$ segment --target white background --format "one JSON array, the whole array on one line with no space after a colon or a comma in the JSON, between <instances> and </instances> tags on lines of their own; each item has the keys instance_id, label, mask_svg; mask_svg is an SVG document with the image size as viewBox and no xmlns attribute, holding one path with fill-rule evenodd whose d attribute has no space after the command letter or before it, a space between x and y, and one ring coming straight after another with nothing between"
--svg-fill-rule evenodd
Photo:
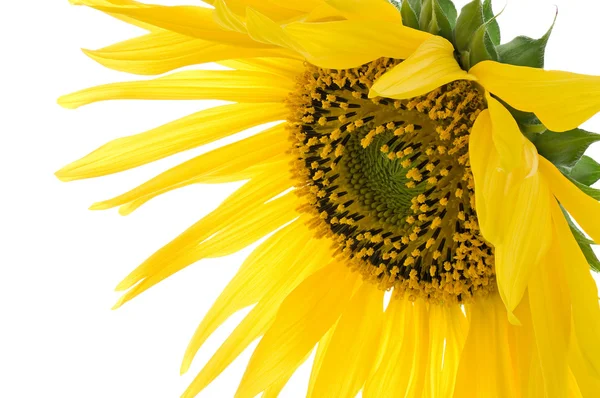
<instances>
[{"instance_id":1,"label":"white background","mask_svg":"<svg viewBox=\"0 0 600 398\"><path fill-rule=\"evenodd\" d=\"M55 179L52 172L113 138L140 132L217 103L213 102L139 102L123 101L94 104L75 111L63 110L54 103L58 95L96 84L129 79L134 77L102 68L77 50L82 47L94 49L137 35L141 31L89 9L71 6L66 0L6 1L0 19L0 268L0 398L37 397L150 397L177 397L243 315L235 316L212 337L199 353L189 374L179 377L179 367L185 347L203 315L250 250L226 258L202 261L180 272L117 311L109 310L119 295L111 291L120 279L150 254L219 204L236 186L191 186L159 197L124 219L114 210L93 213L86 209L91 203L117 195L168 168L209 149L195 150L125 173L94 180L64 184ZM547 50L547 68L600 75L598 20L600 6L596 0L512 0L500 18L504 42L519 34L541 37L553 20L556 4L560 7L559 19ZM221 398L232 397L250 353L246 352L218 379L199 396ZM305 390L309 369L305 366L284 390L283 397L302 397ZM583 126L593 131L600 131L599 116ZM600 157L600 147L594 147L589 153ZM181 4L185 2L163 0L161 4ZM458 8L466 3L457 0Z\"/></svg>"}]
</instances>

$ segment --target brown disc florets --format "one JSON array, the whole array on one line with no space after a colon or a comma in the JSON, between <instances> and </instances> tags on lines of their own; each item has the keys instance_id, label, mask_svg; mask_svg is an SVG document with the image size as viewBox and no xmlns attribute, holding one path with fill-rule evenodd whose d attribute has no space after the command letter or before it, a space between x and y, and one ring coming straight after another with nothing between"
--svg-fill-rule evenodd
<instances>
[{"instance_id":1,"label":"brown disc florets","mask_svg":"<svg viewBox=\"0 0 600 398\"><path fill-rule=\"evenodd\" d=\"M467 302L476 294L485 294L494 288L493 249L484 240L479 231L474 200L474 183L469 163L468 144L470 131L477 116L485 107L484 98L473 83L466 81L453 82L420 97L402 101L380 98L368 98L369 89L377 78L401 61L391 59L380 59L358 68L343 70L323 69L308 65L305 73L299 78L298 89L289 99L291 114L289 122L296 161L292 168L298 182L296 192L306 200L300 210L313 215L310 225L317 235L332 240L337 254L346 260L349 266L360 271L365 278L385 289L394 288L397 293L413 299L420 297L437 302Z\"/></svg>"}]
</instances>

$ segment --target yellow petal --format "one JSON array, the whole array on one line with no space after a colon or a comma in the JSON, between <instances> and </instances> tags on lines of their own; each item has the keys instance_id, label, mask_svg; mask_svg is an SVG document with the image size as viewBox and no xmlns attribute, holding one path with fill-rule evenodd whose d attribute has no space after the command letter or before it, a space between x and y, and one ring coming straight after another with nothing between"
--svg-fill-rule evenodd
<instances>
[{"instance_id":1,"label":"yellow petal","mask_svg":"<svg viewBox=\"0 0 600 398\"><path fill-rule=\"evenodd\" d=\"M184 35L210 41L250 47L265 47L265 45L254 41L246 35L241 33L223 29L213 18L213 10L205 7L191 6L172 6L150 5L139 3L132 5L119 5L115 4L105 5L97 5L98 1L82 0L76 0L76 4L84 4L104 12L119 15L159 28Z\"/></svg>"},{"instance_id":2,"label":"yellow petal","mask_svg":"<svg viewBox=\"0 0 600 398\"><path fill-rule=\"evenodd\" d=\"M478 398L482 397L491 398L519 397L517 379L513 368L509 343L511 326L507 320L507 315L501 300L496 294L488 299L483 298L465 307L470 320L469 333L462 353L455 391L454 398Z\"/></svg>"},{"instance_id":3,"label":"yellow petal","mask_svg":"<svg viewBox=\"0 0 600 398\"><path fill-rule=\"evenodd\" d=\"M279 57L295 57L294 53L280 48L249 48L207 41L167 31L160 30L97 50L84 50L85 54L104 66L120 71L143 75L155 75L165 73L181 67L219 61L231 58L262 57L274 56Z\"/></svg>"},{"instance_id":4,"label":"yellow petal","mask_svg":"<svg viewBox=\"0 0 600 398\"><path fill-rule=\"evenodd\" d=\"M347 306L350 300L357 275L349 270L345 265L335 262L309 277L288 296L281 305L274 323L264 336L252 356L236 394L236 398L253 398L287 373L289 369L295 369L306 355L314 346L337 319Z\"/></svg>"},{"instance_id":5,"label":"yellow petal","mask_svg":"<svg viewBox=\"0 0 600 398\"><path fill-rule=\"evenodd\" d=\"M340 11L342 15L348 19L371 20L375 20L383 22L402 23L400 12L388 0L324 0L327 4Z\"/></svg>"},{"instance_id":6,"label":"yellow petal","mask_svg":"<svg viewBox=\"0 0 600 398\"><path fill-rule=\"evenodd\" d=\"M106 6L110 7L119 6L132 6L134 7L142 5L136 1L130 0L69 0L70 3L76 5L83 5L88 6L94 8L97 6ZM147 30L152 31L157 29L154 25L139 21L133 18L128 17L124 15L115 13L107 12L107 14L113 17L122 21Z\"/></svg>"},{"instance_id":7,"label":"yellow petal","mask_svg":"<svg viewBox=\"0 0 600 398\"><path fill-rule=\"evenodd\" d=\"M354 296L335 329L334 334L328 346L314 386L313 397L354 397L362 387L370 370L377 351L383 315L382 305L383 301L383 291L372 285L365 282Z\"/></svg>"},{"instance_id":8,"label":"yellow petal","mask_svg":"<svg viewBox=\"0 0 600 398\"><path fill-rule=\"evenodd\" d=\"M533 160L530 165L531 170L526 171L528 174L536 171L537 165L537 153L521 132L515 120L507 109L496 99L486 93L489 112L491 120L492 136L503 169L507 171L511 171L518 167L526 167L525 162L529 159ZM535 153L526 155L526 151L531 152Z\"/></svg>"},{"instance_id":9,"label":"yellow petal","mask_svg":"<svg viewBox=\"0 0 600 398\"><path fill-rule=\"evenodd\" d=\"M550 162L544 158L540 158L540 170L546 176L552 192L558 200L575 219L578 223L591 237L595 242L600 243L600 223L597 221L600 220L600 203L595 199L589 196L582 191L570 181Z\"/></svg>"},{"instance_id":10,"label":"yellow petal","mask_svg":"<svg viewBox=\"0 0 600 398\"><path fill-rule=\"evenodd\" d=\"M336 323L325 334L319 341L317 347L309 381L306 397L309 398L313 397L314 387L322 365L326 353L330 343L335 331Z\"/></svg>"},{"instance_id":11,"label":"yellow petal","mask_svg":"<svg viewBox=\"0 0 600 398\"><path fill-rule=\"evenodd\" d=\"M299 59L281 58L260 58L232 59L220 61L219 64L235 69L242 70L255 71L272 74L290 79L296 79L299 75L305 71L304 60Z\"/></svg>"},{"instance_id":12,"label":"yellow petal","mask_svg":"<svg viewBox=\"0 0 600 398\"><path fill-rule=\"evenodd\" d=\"M320 67L342 69L356 67L381 57L388 57L402 59L406 59L427 39L432 36L430 34L402 26L400 23L383 23L376 21L368 21L348 20L340 21L313 23L294 22L284 27L289 36L306 51L302 53L310 63Z\"/></svg>"},{"instance_id":13,"label":"yellow petal","mask_svg":"<svg viewBox=\"0 0 600 398\"><path fill-rule=\"evenodd\" d=\"M208 216L190 228L177 238L155 253L125 278L118 287L121 288L139 282L123 295L115 307L120 306L168 277L189 265L203 258L211 258L224 256L240 250L280 227L293 220L296 216L297 198L292 194L287 194L263 204L259 202L262 192L252 192L249 187L244 194L232 195L228 203L216 212L211 213L212 217ZM204 240L209 230L213 230L213 239ZM240 199L245 195L249 196L243 201L246 206L241 206ZM206 225L206 230L199 229ZM254 197L248 195L249 190Z\"/></svg>"},{"instance_id":14,"label":"yellow petal","mask_svg":"<svg viewBox=\"0 0 600 398\"><path fill-rule=\"evenodd\" d=\"M598 289L589 269L589 265L573 236L571 231L558 204L553 200L552 208L553 223L559 238L561 254L571 298L572 306L573 328L585 363L588 370L595 378L600 379L600 345L598 339L600 335L600 308L598 300Z\"/></svg>"},{"instance_id":15,"label":"yellow petal","mask_svg":"<svg viewBox=\"0 0 600 398\"><path fill-rule=\"evenodd\" d=\"M203 368L186 391L185 396L194 397L209 384L247 348L249 344L268 330L272 325L279 307L284 299L305 279L329 261L331 254L327 246L322 241L314 241L310 242L305 241L305 247L296 251L297 259L287 264L276 264L270 263L273 268L280 267L288 271L288 275L277 279L275 283L264 292L264 296L260 301L236 328ZM279 379L273 389L282 388L286 381L293 373L294 369L288 369L287 373Z\"/></svg>"},{"instance_id":16,"label":"yellow petal","mask_svg":"<svg viewBox=\"0 0 600 398\"><path fill-rule=\"evenodd\" d=\"M248 9L246 17L246 25L249 35L256 41L289 49L300 53L305 51L304 50L301 45L295 40L279 25L267 17L252 9Z\"/></svg>"},{"instance_id":17,"label":"yellow petal","mask_svg":"<svg viewBox=\"0 0 600 398\"><path fill-rule=\"evenodd\" d=\"M597 378L592 371L588 368L588 364L582 353L583 346L580 349L580 346L572 323L571 330L571 338L569 356L569 362L570 368L577 382L578 387L583 397L591 397L600 396L600 378Z\"/></svg>"},{"instance_id":18,"label":"yellow petal","mask_svg":"<svg viewBox=\"0 0 600 398\"><path fill-rule=\"evenodd\" d=\"M429 387L430 397L452 397L454 391L460 360L465 343L468 334L469 326L467 319L458 305L443 306L441 305L432 305L429 312L430 316L430 323L429 327L430 337L430 348Z\"/></svg>"},{"instance_id":19,"label":"yellow petal","mask_svg":"<svg viewBox=\"0 0 600 398\"><path fill-rule=\"evenodd\" d=\"M215 8L213 14L215 21L224 29L230 30L236 32L247 34L246 27L242 18L233 12L227 5L224 0L216 0L213 4Z\"/></svg>"},{"instance_id":20,"label":"yellow petal","mask_svg":"<svg viewBox=\"0 0 600 398\"><path fill-rule=\"evenodd\" d=\"M313 247L309 243L311 237L301 221L295 221L277 232L256 248L244 262L234 277L228 284L204 317L193 336L187 348L181 368L182 373L187 372L194 356L198 350L210 335L229 317L234 313L261 300L268 292L279 284L287 274L289 264L293 264L299 250L305 246Z\"/></svg>"},{"instance_id":21,"label":"yellow petal","mask_svg":"<svg viewBox=\"0 0 600 398\"><path fill-rule=\"evenodd\" d=\"M534 147L529 141L521 139L521 163L508 172L503 169L500 152L491 147L492 137L502 134L518 139L522 138L517 132L489 131L502 126L514 128L507 120L498 119L495 124L489 111L482 112L473 129L470 139L470 152L476 192L476 208L484 237L495 246L497 280L500 293L511 316L523 296L533 268L547 251L551 241L550 192L545 179L537 170L535 161L537 154ZM507 152L518 151L520 148L512 148L512 142L502 146ZM512 322L517 322L516 318L512 318Z\"/></svg>"},{"instance_id":22,"label":"yellow petal","mask_svg":"<svg viewBox=\"0 0 600 398\"><path fill-rule=\"evenodd\" d=\"M404 61L385 74L376 81L369 92L369 98L378 96L397 99L408 99L428 93L441 86L456 80L477 80L473 76L461 69L454 57L454 47L449 41L439 36L432 36L425 41Z\"/></svg>"},{"instance_id":23,"label":"yellow petal","mask_svg":"<svg viewBox=\"0 0 600 398\"><path fill-rule=\"evenodd\" d=\"M200 146L264 123L285 119L288 112L284 104L234 104L217 107L202 111L143 133L116 139L104 145L88 155L63 168L55 174L64 181L96 177L123 171L155 161L186 150Z\"/></svg>"},{"instance_id":24,"label":"yellow petal","mask_svg":"<svg viewBox=\"0 0 600 398\"><path fill-rule=\"evenodd\" d=\"M65 108L74 109L84 105L103 100L132 99L185 100L212 99L239 102L283 102L290 92L294 90L295 83L288 79L266 73L242 71L191 70L168 75L154 80L136 81L108 84L85 89L62 97L58 100L59 104Z\"/></svg>"},{"instance_id":25,"label":"yellow petal","mask_svg":"<svg viewBox=\"0 0 600 398\"><path fill-rule=\"evenodd\" d=\"M192 159L164 172L141 185L129 191L114 198L97 203L91 207L95 210L101 210L127 204L142 198L144 202L155 196L177 188L194 183L202 183L216 175L236 174L241 171L246 170L269 159L273 159L278 156L289 147L284 126L280 125L243 140L219 148ZM59 177L73 179L94 176L94 171L89 168L84 169L85 174L78 174L79 169L67 165L67 171L58 171ZM279 176L282 182L288 179L288 187L291 187L291 180L285 170L280 170Z\"/></svg>"},{"instance_id":26,"label":"yellow petal","mask_svg":"<svg viewBox=\"0 0 600 398\"><path fill-rule=\"evenodd\" d=\"M533 112L549 130L561 132L574 129L600 111L600 76L591 76L559 71L550 71L534 68L510 65L491 61L483 61L474 66L469 72L477 77L480 83L488 90L519 110Z\"/></svg>"},{"instance_id":27,"label":"yellow petal","mask_svg":"<svg viewBox=\"0 0 600 398\"><path fill-rule=\"evenodd\" d=\"M392 297L385 314L380 346L378 354L378 359L371 374L366 382L363 394L364 398L378 398L395 391L397 396L404 396L408 379L408 368L407 363L413 337L413 305L409 300ZM405 343L405 335L407 335Z\"/></svg>"},{"instance_id":28,"label":"yellow petal","mask_svg":"<svg viewBox=\"0 0 600 398\"><path fill-rule=\"evenodd\" d=\"M536 273L532 276L528 288L529 300L531 311L532 321L545 389L557 397L568 396L569 374L567 358L570 333L571 305L560 251L557 241L550 249L539 265Z\"/></svg>"},{"instance_id":29,"label":"yellow petal","mask_svg":"<svg viewBox=\"0 0 600 398\"><path fill-rule=\"evenodd\" d=\"M406 398L421 398L427 384L427 376L429 372L428 366L430 359L429 328L429 312L427 308L427 304L422 300L417 300L413 306L414 315L413 322L413 340L408 339L412 344L412 359L405 365L410 368L403 370L410 375L409 378L406 393ZM409 349L411 344L407 344ZM396 390L396 393L400 392Z\"/></svg>"}]
</instances>

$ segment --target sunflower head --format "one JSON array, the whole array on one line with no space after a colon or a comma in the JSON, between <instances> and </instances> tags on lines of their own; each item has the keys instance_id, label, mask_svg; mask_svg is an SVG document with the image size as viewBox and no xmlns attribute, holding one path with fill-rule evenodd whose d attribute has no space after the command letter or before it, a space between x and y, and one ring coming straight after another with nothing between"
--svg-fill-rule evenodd
<instances>
[{"instance_id":1,"label":"sunflower head","mask_svg":"<svg viewBox=\"0 0 600 398\"><path fill-rule=\"evenodd\" d=\"M86 54L109 68L144 75L160 75L179 68L217 61L225 69L189 69L150 79L104 85L65 96L58 101L67 108L113 99L223 100L230 103L204 110L146 132L114 140L56 173L63 181L96 177L133 168L271 122L272 127L196 157L119 196L93 205L94 210L119 206L125 215L157 196L189 185L242 181L241 187L219 206L141 264L116 287L124 293L116 308L182 269L202 259L229 255L263 238L201 322L185 354L181 372L187 371L196 352L224 320L244 307L254 306L182 395L190 398L205 388L253 341L261 336L235 398L276 397L299 365L317 348L307 397L353 398L361 389L365 398L428 396L432 398L508 397L600 397L600 305L589 267L600 270L592 245L600 240L600 191L591 187L600 177L600 164L583 154L600 136L577 127L600 111L600 77L543 69L545 47L553 27L539 40L522 36L504 44L490 0L472 0L458 12L451 0L302 0L204 0L204 6L161 6L129 0L73 0L148 30L145 35ZM395 293L384 311L382 303L385 290Z\"/></svg>"}]
</instances>

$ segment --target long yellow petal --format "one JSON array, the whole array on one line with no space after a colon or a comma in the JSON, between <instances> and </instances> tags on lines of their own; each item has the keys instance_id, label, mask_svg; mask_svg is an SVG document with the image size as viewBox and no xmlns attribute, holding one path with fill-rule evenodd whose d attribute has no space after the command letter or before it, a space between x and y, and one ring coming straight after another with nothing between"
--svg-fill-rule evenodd
<instances>
[{"instance_id":1,"label":"long yellow petal","mask_svg":"<svg viewBox=\"0 0 600 398\"><path fill-rule=\"evenodd\" d=\"M145 35L128 40L97 50L84 50L85 54L104 66L120 71L143 75L155 75L165 73L181 67L219 61L232 58L273 57L295 57L295 53L279 48L250 48L218 43L199 39L168 31L153 31Z\"/></svg>"},{"instance_id":2,"label":"long yellow petal","mask_svg":"<svg viewBox=\"0 0 600 398\"><path fill-rule=\"evenodd\" d=\"M390 23L402 23L401 15L397 8L388 1L386 0L325 0L326 3L340 11L342 15L348 19L373 20Z\"/></svg>"},{"instance_id":3,"label":"long yellow petal","mask_svg":"<svg viewBox=\"0 0 600 398\"><path fill-rule=\"evenodd\" d=\"M553 164L544 158L540 158L540 170L546 176L552 192L558 200L576 220L579 224L591 237L596 242L600 243L600 223L597 221L600 220L600 202L586 194L565 177Z\"/></svg>"},{"instance_id":4,"label":"long yellow petal","mask_svg":"<svg viewBox=\"0 0 600 398\"><path fill-rule=\"evenodd\" d=\"M468 73L475 75L484 87L517 109L534 113L549 130L563 132L577 127L600 111L600 76L592 76L559 71L548 71L540 69L506 64L490 61L483 61L474 66Z\"/></svg>"},{"instance_id":5,"label":"long yellow petal","mask_svg":"<svg viewBox=\"0 0 600 398\"><path fill-rule=\"evenodd\" d=\"M279 76L285 77L294 80L306 70L303 59L293 58L265 58L260 57L256 58L236 59L231 59L219 62L219 64L235 69L241 70L256 71L273 74Z\"/></svg>"},{"instance_id":6,"label":"long yellow petal","mask_svg":"<svg viewBox=\"0 0 600 398\"><path fill-rule=\"evenodd\" d=\"M252 9L247 9L246 24L250 37L259 42L281 47L289 49L298 52L304 52L304 50L300 44L295 40L279 25L267 17Z\"/></svg>"},{"instance_id":7,"label":"long yellow petal","mask_svg":"<svg viewBox=\"0 0 600 398\"><path fill-rule=\"evenodd\" d=\"M123 295L114 307L117 308L165 279L191 264L205 258L222 257L236 252L251 244L297 217L295 210L297 206L297 198L292 194L288 193L261 206L252 209L248 209L245 213L238 216L236 222L222 227L215 236L195 246L186 248L184 252L169 253L168 250L174 245L168 245L162 250L169 254L165 262L156 263L156 254L136 269L136 278L141 273L146 277Z\"/></svg>"},{"instance_id":8,"label":"long yellow petal","mask_svg":"<svg viewBox=\"0 0 600 398\"><path fill-rule=\"evenodd\" d=\"M600 396L600 378L597 378L588 367L588 364L582 353L574 328L572 323L571 330L571 336L569 356L569 366L576 380L580 391L584 397L591 397Z\"/></svg>"},{"instance_id":9,"label":"long yellow petal","mask_svg":"<svg viewBox=\"0 0 600 398\"><path fill-rule=\"evenodd\" d=\"M319 341L317 347L315 351L315 356L311 370L307 392L306 397L309 398L313 396L314 389L316 381L318 377L326 353L330 343L334 334L337 323L335 323L323 336Z\"/></svg>"},{"instance_id":10,"label":"long yellow petal","mask_svg":"<svg viewBox=\"0 0 600 398\"><path fill-rule=\"evenodd\" d=\"M402 354L409 351L407 349L413 336L413 306L411 302L405 299L400 299L392 297L385 314L379 353L380 358L366 382L363 393L364 398L375 398L382 397L394 391L397 396L404 396L408 379L409 367L405 361L410 360ZM405 342L405 333L408 337Z\"/></svg>"},{"instance_id":11,"label":"long yellow petal","mask_svg":"<svg viewBox=\"0 0 600 398\"><path fill-rule=\"evenodd\" d=\"M590 272L588 263L574 238L566 220L558 204L553 200L552 207L552 218L558 236L566 278L570 291L572 306L573 328L588 370L595 378L600 379L600 344L598 340L600 333L600 308L598 300L598 289Z\"/></svg>"},{"instance_id":12,"label":"long yellow petal","mask_svg":"<svg viewBox=\"0 0 600 398\"><path fill-rule=\"evenodd\" d=\"M278 278L273 285L264 292L264 296L232 333L203 368L183 395L193 397L209 384L254 340L265 333L272 325L279 307L284 299L304 280L310 275L325 265L330 259L331 254L327 246L323 241L305 242L305 247L296 251L297 257L287 264L279 265L289 273ZM273 388L282 387L295 369L289 369L288 373L278 380L277 385Z\"/></svg>"},{"instance_id":13,"label":"long yellow petal","mask_svg":"<svg viewBox=\"0 0 600 398\"><path fill-rule=\"evenodd\" d=\"M96 6L138 6L141 4L132 0L69 0L70 3L74 5L83 5L88 6L93 8ZM107 14L117 19L149 31L153 31L158 29L154 25L143 22L126 16L121 14L113 13L108 12Z\"/></svg>"},{"instance_id":14,"label":"long yellow petal","mask_svg":"<svg viewBox=\"0 0 600 398\"><path fill-rule=\"evenodd\" d=\"M502 126L516 128L511 123L507 123L502 117L509 117L496 109L494 114L484 111L472 130L469 149L472 161L472 169L475 181L477 208L483 235L495 248L497 281L500 293L511 316L523 296L533 269L547 250L551 241L550 191L544 177L537 170L537 154L532 144L528 140L521 139L521 161L509 172L503 169L500 151L490 149L492 137L503 134L507 137L522 137L516 133L494 130ZM506 152L518 151L519 147L513 149L513 144L508 143L503 147ZM516 318L512 318L513 322L517 322Z\"/></svg>"},{"instance_id":15,"label":"long yellow petal","mask_svg":"<svg viewBox=\"0 0 600 398\"><path fill-rule=\"evenodd\" d=\"M237 142L222 147L189 160L164 172L141 185L117 197L94 204L91 208L95 210L102 210L126 204L139 199L147 200L158 193L162 194L170 190L194 183L210 182L210 177L216 175L237 174L238 172L249 169L270 159L276 158L289 148L283 126L278 126ZM94 177L95 171L91 168L87 168L80 175L78 167L57 172L62 179L72 179ZM284 169L279 172L282 181L288 180L287 188L293 186Z\"/></svg>"},{"instance_id":16,"label":"long yellow petal","mask_svg":"<svg viewBox=\"0 0 600 398\"><path fill-rule=\"evenodd\" d=\"M454 394L454 398L495 398L518 397L519 388L512 362L509 341L509 337L511 325L507 322L507 314L499 297L495 295L489 299L481 298L476 302L465 307L470 319L469 333L463 350Z\"/></svg>"},{"instance_id":17,"label":"long yellow petal","mask_svg":"<svg viewBox=\"0 0 600 398\"><path fill-rule=\"evenodd\" d=\"M406 398L421 398L427 386L427 376L429 372L428 366L430 359L429 328L429 311L426 303L422 300L418 300L413 304L414 315L412 328L413 326L412 354L412 360L405 365L404 371L410 374L406 392Z\"/></svg>"},{"instance_id":18,"label":"long yellow petal","mask_svg":"<svg viewBox=\"0 0 600 398\"><path fill-rule=\"evenodd\" d=\"M377 351L383 315L383 291L365 282L354 296L338 323L318 373L313 392L313 397L354 397L362 387L369 373Z\"/></svg>"},{"instance_id":19,"label":"long yellow petal","mask_svg":"<svg viewBox=\"0 0 600 398\"><path fill-rule=\"evenodd\" d=\"M568 397L569 374L567 357L569 349L571 310L568 290L566 286L566 278L557 241L550 249L539 265L536 272L531 278L528 289L532 320L544 384L546 391L552 392L552 396L561 397Z\"/></svg>"},{"instance_id":20,"label":"long yellow petal","mask_svg":"<svg viewBox=\"0 0 600 398\"><path fill-rule=\"evenodd\" d=\"M290 294L284 301L279 310L273 326L266 332L252 356L236 394L236 398L253 398L287 373L289 369L296 368L305 356L309 352L336 320L347 306L351 298L357 274L349 270L345 265L335 262L309 277Z\"/></svg>"},{"instance_id":21,"label":"long yellow petal","mask_svg":"<svg viewBox=\"0 0 600 398\"><path fill-rule=\"evenodd\" d=\"M431 34L402 26L400 23L383 23L376 21L365 21L351 20L316 23L308 23L298 22L287 25L283 29L306 51L302 53L310 63L320 67L342 69L356 67L380 57L388 57L402 59L407 59Z\"/></svg>"},{"instance_id":22,"label":"long yellow petal","mask_svg":"<svg viewBox=\"0 0 600 398\"><path fill-rule=\"evenodd\" d=\"M212 99L239 102L283 102L294 88L296 84L288 79L266 73L243 71L190 70L176 73L152 80L135 81L107 84L86 89L61 97L58 101L61 106L72 109L98 101L124 99L182 100Z\"/></svg>"},{"instance_id":23,"label":"long yellow petal","mask_svg":"<svg viewBox=\"0 0 600 398\"><path fill-rule=\"evenodd\" d=\"M425 41L404 61L385 74L376 81L369 92L369 97L375 97L379 96L397 99L408 99L428 93L445 84L458 80L476 80L474 76L461 69L454 56L454 47L448 40L439 36L432 36Z\"/></svg>"},{"instance_id":24,"label":"long yellow petal","mask_svg":"<svg viewBox=\"0 0 600 398\"><path fill-rule=\"evenodd\" d=\"M453 395L461 356L469 330L469 324L459 305L444 306L438 305L432 305L429 312L430 316L430 324L429 326L430 340L429 392L431 397L452 397Z\"/></svg>"},{"instance_id":25,"label":"long yellow petal","mask_svg":"<svg viewBox=\"0 0 600 398\"><path fill-rule=\"evenodd\" d=\"M190 342L186 350L181 368L182 373L187 372L195 354L210 335L227 319L234 313L261 300L273 287L277 286L288 271L288 266L297 256L297 251L304 247L310 239L309 231L301 221L295 221L277 232L256 248L241 266L239 270L222 292L202 320Z\"/></svg>"},{"instance_id":26,"label":"long yellow petal","mask_svg":"<svg viewBox=\"0 0 600 398\"><path fill-rule=\"evenodd\" d=\"M96 177L123 171L149 163L189 149L203 145L260 124L285 119L288 111L283 104L235 104L222 106L202 111L140 134L116 139L104 145L88 155L59 170L56 174L62 181L69 181L79 179Z\"/></svg>"},{"instance_id":27,"label":"long yellow petal","mask_svg":"<svg viewBox=\"0 0 600 398\"><path fill-rule=\"evenodd\" d=\"M244 34L224 29L213 20L213 10L209 8L196 6L172 6L150 5L139 3L132 5L96 5L97 1L83 0L75 0L76 4L86 5L107 13L121 15L152 26L192 37L211 41L248 47L266 47L263 43L256 42Z\"/></svg>"}]
</instances>

